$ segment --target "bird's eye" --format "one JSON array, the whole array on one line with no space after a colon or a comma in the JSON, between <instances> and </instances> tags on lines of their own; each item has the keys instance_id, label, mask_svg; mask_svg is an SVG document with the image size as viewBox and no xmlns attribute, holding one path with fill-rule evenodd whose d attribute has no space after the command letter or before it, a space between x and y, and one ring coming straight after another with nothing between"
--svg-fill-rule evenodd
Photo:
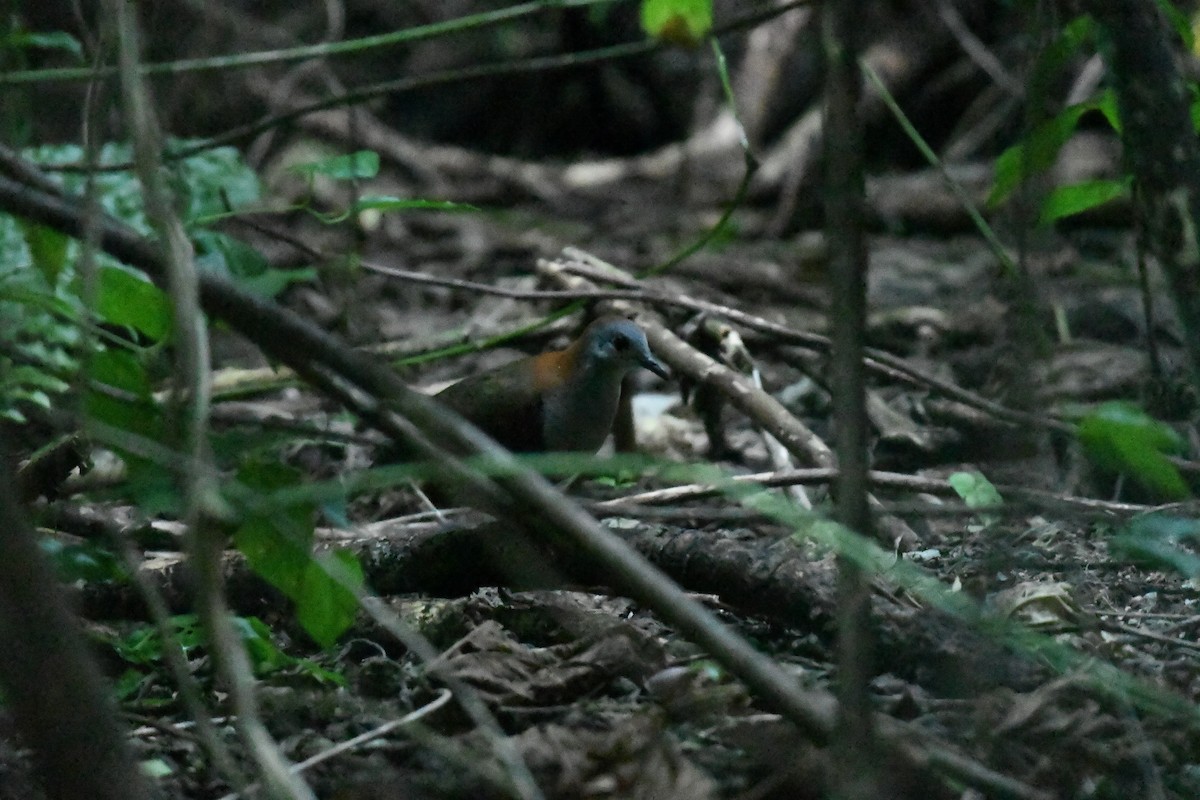
<instances>
[{"instance_id":1,"label":"bird's eye","mask_svg":"<svg viewBox=\"0 0 1200 800\"><path fill-rule=\"evenodd\" d=\"M616 335L614 338L612 343L615 350L620 351L624 351L628 349L630 345L630 341L625 335Z\"/></svg>"}]
</instances>

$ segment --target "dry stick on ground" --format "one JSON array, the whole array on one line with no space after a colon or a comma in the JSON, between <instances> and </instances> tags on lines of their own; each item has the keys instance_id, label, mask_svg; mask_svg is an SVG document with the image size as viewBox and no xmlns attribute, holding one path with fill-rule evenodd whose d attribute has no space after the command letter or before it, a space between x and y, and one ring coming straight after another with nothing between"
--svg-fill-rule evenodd
<instances>
[{"instance_id":1,"label":"dry stick on ground","mask_svg":"<svg viewBox=\"0 0 1200 800\"><path fill-rule=\"evenodd\" d=\"M995 487L1002 497L1013 496L1038 507L1047 507L1069 511L1080 511L1111 516L1141 514L1163 510L1172 506L1154 506L1098 500L1090 498L1058 495L1050 492L1000 484ZM649 505L710 497L722 494L723 488L714 484L690 484L645 492L597 502L594 507L601 509L618 509L627 504ZM815 484L828 483L836 477L837 471L831 468L811 468L738 475L729 478L730 483L751 483L769 487L779 487L797 483ZM906 474L881 471L870 471L868 477L872 486L938 495L957 496L957 492L944 480L925 478ZM978 514L992 509L978 509Z\"/></svg>"},{"instance_id":2,"label":"dry stick on ground","mask_svg":"<svg viewBox=\"0 0 1200 800\"><path fill-rule=\"evenodd\" d=\"M766 706L776 709L817 742L827 742L833 726L834 699L826 692L798 690L793 678L735 634L578 507L562 498L541 476L524 469L510 454L460 419L448 414L434 401L411 391L389 368L345 346L310 323L277 306L243 292L218 276L201 276L201 298L206 311L225 320L270 355L281 360L340 399L382 431L437 462L459 486L470 486L481 502L491 498L504 513L533 528L565 534L580 551L609 569L613 582L632 597L648 605L745 682ZM886 751L919 771L931 767L1000 798L1045 798L1049 795L990 769L916 733L911 726L885 717L879 723ZM75 237L83 227L78 207L74 204L0 176L0 209ZM159 251L125 225L108 217L101 219L101 244L107 252L162 281L164 272ZM454 459L447 451L432 444L431 439L489 458L512 475L501 482L486 481ZM380 397L397 413L384 411Z\"/></svg>"},{"instance_id":3,"label":"dry stick on ground","mask_svg":"<svg viewBox=\"0 0 1200 800\"><path fill-rule=\"evenodd\" d=\"M836 467L834 455L827 445L772 396L754 386L750 379L693 348L655 320L642 319L642 324L654 351L676 371L686 374L698 383L711 385L724 394L731 404L772 435L797 458L822 467ZM907 548L917 545L918 538L907 524L895 517L887 516L879 520L880 528L890 543L898 542ZM541 260L538 264L539 271L551 279L578 289L591 289L593 284L578 276L567 273L562 262ZM612 301L611 308L618 313L630 313L634 308L619 301ZM878 501L872 500L872 506L878 509ZM614 272L619 269L609 265Z\"/></svg>"}]
</instances>

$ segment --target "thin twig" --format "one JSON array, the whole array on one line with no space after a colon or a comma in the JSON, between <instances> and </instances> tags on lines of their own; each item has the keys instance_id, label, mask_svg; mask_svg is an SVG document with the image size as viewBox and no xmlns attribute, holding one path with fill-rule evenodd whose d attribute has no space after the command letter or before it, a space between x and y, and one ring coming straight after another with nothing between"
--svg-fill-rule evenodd
<instances>
[{"instance_id":1,"label":"thin twig","mask_svg":"<svg viewBox=\"0 0 1200 800\"><path fill-rule=\"evenodd\" d=\"M250 662L232 625L222 589L219 556L225 536L211 520L207 507L215 490L208 447L207 426L211 387L206 319L200 308L199 282L190 243L171 202L159 159L162 138L147 88L138 72L141 44L133 7L122 0L108 0L106 8L117 30L121 91L127 127L133 140L136 171L142 185L146 215L163 244L166 280L173 305L176 380L184 466L180 477L192 564L197 573L197 606L221 674L226 681L237 716L237 727L263 778L274 794L299 800L317 800L311 789L287 770L286 760L259 717Z\"/></svg>"},{"instance_id":2,"label":"thin twig","mask_svg":"<svg viewBox=\"0 0 1200 800\"><path fill-rule=\"evenodd\" d=\"M382 724L371 730L319 752L305 760L294 764L291 768L295 773L299 773L394 731L414 724L423 718L445 706L453 696L449 690L442 689L434 700L402 717ZM245 794L259 787L256 783L241 790L226 794L219 800L236 800Z\"/></svg>"}]
</instances>

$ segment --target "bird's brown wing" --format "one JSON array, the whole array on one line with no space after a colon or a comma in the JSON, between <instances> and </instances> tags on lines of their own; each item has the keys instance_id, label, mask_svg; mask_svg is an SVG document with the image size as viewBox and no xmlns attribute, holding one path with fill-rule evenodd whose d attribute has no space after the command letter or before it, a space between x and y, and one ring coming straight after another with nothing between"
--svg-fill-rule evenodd
<instances>
[{"instance_id":1,"label":"bird's brown wing","mask_svg":"<svg viewBox=\"0 0 1200 800\"><path fill-rule=\"evenodd\" d=\"M533 390L526 370L510 370L502 368L466 378L448 387L436 395L436 399L446 404L509 449L518 452L530 452L544 449L542 429L542 404L540 396Z\"/></svg>"}]
</instances>

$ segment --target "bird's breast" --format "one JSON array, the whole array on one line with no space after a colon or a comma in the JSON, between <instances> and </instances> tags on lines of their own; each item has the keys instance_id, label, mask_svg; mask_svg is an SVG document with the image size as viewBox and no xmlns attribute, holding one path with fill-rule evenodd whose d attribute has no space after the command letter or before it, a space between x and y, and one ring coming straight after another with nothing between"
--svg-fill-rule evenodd
<instances>
[{"instance_id":1,"label":"bird's breast","mask_svg":"<svg viewBox=\"0 0 1200 800\"><path fill-rule=\"evenodd\" d=\"M583 383L575 386L567 385L546 394L543 400L543 436L547 451L584 451L593 453L599 449L610 432L614 421L620 392L620 376L616 376L615 381L609 381L602 385Z\"/></svg>"}]
</instances>

